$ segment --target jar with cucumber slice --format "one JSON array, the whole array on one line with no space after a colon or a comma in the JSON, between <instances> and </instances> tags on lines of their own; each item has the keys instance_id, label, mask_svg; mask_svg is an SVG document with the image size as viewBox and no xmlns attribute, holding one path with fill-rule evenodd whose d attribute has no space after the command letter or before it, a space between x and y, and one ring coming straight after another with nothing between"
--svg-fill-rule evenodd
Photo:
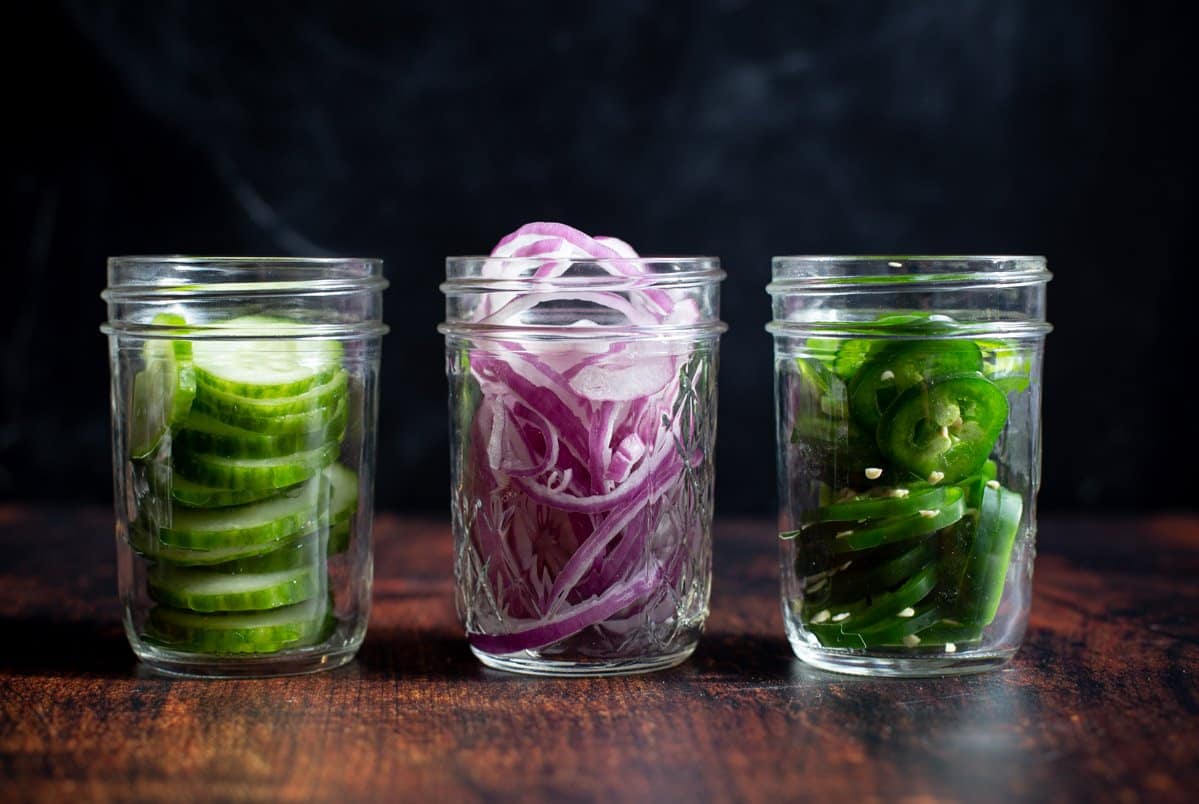
<instances>
[{"instance_id":1,"label":"jar with cucumber slice","mask_svg":"<svg viewBox=\"0 0 1199 804\"><path fill-rule=\"evenodd\" d=\"M102 328L110 343L113 455L119 580L126 632L136 655L151 668L171 674L222 677L291 674L335 667L352 659L363 639L369 615L372 568L371 542L374 455L384 280L380 261L365 259L125 257L109 259L108 321Z\"/></svg>"},{"instance_id":2,"label":"jar with cucumber slice","mask_svg":"<svg viewBox=\"0 0 1199 804\"><path fill-rule=\"evenodd\" d=\"M975 672L999 666L1016 653L1028 621L1040 470L1040 393L1048 270L1040 257L882 257L780 257L774 259L772 284L775 358L783 618L797 657L827 670L866 675L917 676Z\"/></svg>"}]
</instances>

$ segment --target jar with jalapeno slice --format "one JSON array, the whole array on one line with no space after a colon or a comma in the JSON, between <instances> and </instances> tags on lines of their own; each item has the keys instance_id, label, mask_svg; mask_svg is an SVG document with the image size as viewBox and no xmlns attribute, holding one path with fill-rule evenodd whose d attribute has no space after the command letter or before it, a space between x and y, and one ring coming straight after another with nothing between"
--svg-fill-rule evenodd
<instances>
[{"instance_id":1,"label":"jar with jalapeno slice","mask_svg":"<svg viewBox=\"0 0 1199 804\"><path fill-rule=\"evenodd\" d=\"M1044 283L1050 278L1041 258L776 258L772 286L776 316L769 328L775 337L783 608L789 638L799 658L829 670L876 675L930 675L977 671L1000 665L1016 652L1027 622L1040 455L1039 412L1042 344L1049 327L1043 320Z\"/></svg>"}]
</instances>

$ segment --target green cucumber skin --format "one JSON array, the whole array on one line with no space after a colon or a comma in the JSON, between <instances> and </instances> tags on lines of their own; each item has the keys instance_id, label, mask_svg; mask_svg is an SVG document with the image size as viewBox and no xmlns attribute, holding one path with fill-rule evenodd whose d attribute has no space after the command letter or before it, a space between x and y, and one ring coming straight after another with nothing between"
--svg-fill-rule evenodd
<instances>
[{"instance_id":1,"label":"green cucumber skin","mask_svg":"<svg viewBox=\"0 0 1199 804\"><path fill-rule=\"evenodd\" d=\"M232 413L227 411L222 413L206 408L203 400L198 399L193 405L193 409L233 427L263 435L274 436L304 434L325 428L338 413L338 407L346 401L344 396L333 400L332 404L298 413L275 416L265 416L257 415L252 412Z\"/></svg>"},{"instance_id":2,"label":"green cucumber skin","mask_svg":"<svg viewBox=\"0 0 1199 804\"><path fill-rule=\"evenodd\" d=\"M149 574L149 589L151 597L160 603L177 608L206 613L219 612L263 611L304 602L319 592L318 574L315 565L294 569L263 573L227 574L214 569L178 569L167 567L157 567ZM247 583L259 586L232 592L229 587Z\"/></svg>"},{"instance_id":3,"label":"green cucumber skin","mask_svg":"<svg viewBox=\"0 0 1199 804\"><path fill-rule=\"evenodd\" d=\"M283 489L305 481L315 476L335 461L340 451L340 442L334 441L313 450L280 458L260 459L239 459L186 451L176 452L175 459L177 470L185 477L203 485L229 489Z\"/></svg>"},{"instance_id":4,"label":"green cucumber skin","mask_svg":"<svg viewBox=\"0 0 1199 804\"><path fill-rule=\"evenodd\" d=\"M229 654L269 654L319 643L329 638L337 624L330 604L319 606L310 601L265 612L222 614L204 614L162 606L155 607L148 618L144 636L148 641L169 649L192 653L220 655Z\"/></svg>"},{"instance_id":5,"label":"green cucumber skin","mask_svg":"<svg viewBox=\"0 0 1199 804\"><path fill-rule=\"evenodd\" d=\"M320 496L325 480L312 480L290 496L278 496L260 502L228 508L212 509L173 508L171 525L159 529L159 539L165 546L195 550L208 550L278 542L316 527L321 515Z\"/></svg>"},{"instance_id":6,"label":"green cucumber skin","mask_svg":"<svg viewBox=\"0 0 1199 804\"><path fill-rule=\"evenodd\" d=\"M319 408L334 407L339 400L345 397L348 385L348 372L340 369L329 381L297 396L266 399L258 399L231 394L211 388L202 384L198 385L195 402L196 407L223 421L246 429L257 430L261 427L247 426L242 421L260 422L284 416L306 413Z\"/></svg>"},{"instance_id":7,"label":"green cucumber skin","mask_svg":"<svg viewBox=\"0 0 1199 804\"><path fill-rule=\"evenodd\" d=\"M257 385L226 380L214 372L196 365L196 382L207 392L256 400L269 400L300 396L319 386L327 383L334 378L340 366L336 363L320 370L307 379L286 383Z\"/></svg>"},{"instance_id":8,"label":"green cucumber skin","mask_svg":"<svg viewBox=\"0 0 1199 804\"><path fill-rule=\"evenodd\" d=\"M270 435L228 425L204 413L193 414L188 420L175 442L176 448L195 453L219 455L223 457L252 459L275 458L312 450L333 441L340 441L344 434L347 420L347 405L343 399L327 422L312 431Z\"/></svg>"},{"instance_id":9,"label":"green cucumber skin","mask_svg":"<svg viewBox=\"0 0 1199 804\"><path fill-rule=\"evenodd\" d=\"M218 508L231 507L265 500L280 493L279 489L269 487L259 488L217 488L194 482L174 471L171 482L171 497L176 501L188 507L201 508Z\"/></svg>"}]
</instances>

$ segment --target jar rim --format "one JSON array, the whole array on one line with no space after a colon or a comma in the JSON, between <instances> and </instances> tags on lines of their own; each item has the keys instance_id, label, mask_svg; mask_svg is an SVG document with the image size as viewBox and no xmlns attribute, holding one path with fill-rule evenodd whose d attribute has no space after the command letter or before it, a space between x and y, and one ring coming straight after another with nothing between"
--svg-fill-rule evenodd
<instances>
[{"instance_id":1,"label":"jar rim","mask_svg":"<svg viewBox=\"0 0 1199 804\"><path fill-rule=\"evenodd\" d=\"M195 300L199 298L238 296L268 297L284 295L338 295L381 291L389 285L382 273L383 261L378 258L336 257L278 257L163 255L110 256L107 261L108 285L100 296L107 301L157 300Z\"/></svg>"},{"instance_id":2,"label":"jar rim","mask_svg":"<svg viewBox=\"0 0 1199 804\"><path fill-rule=\"evenodd\" d=\"M633 258L592 258L543 256L510 258L475 255L471 256L451 256L446 258L446 281L439 286L445 294L536 291L540 293L558 290L585 288L594 291L612 291L674 288L717 283L726 278L718 257L706 256L645 256ZM569 267L551 272L545 271L546 266L565 264L572 266L600 266L600 272L565 275ZM627 272L620 271L622 267L632 268Z\"/></svg>"},{"instance_id":3,"label":"jar rim","mask_svg":"<svg viewBox=\"0 0 1199 804\"><path fill-rule=\"evenodd\" d=\"M971 286L1037 284L1048 282L1053 276L1047 269L1045 257L1036 255L812 255L808 256L777 256L772 259L772 281L766 290L773 295L801 290L837 290L866 293L872 289L889 290L902 286L933 284L961 287Z\"/></svg>"}]
</instances>

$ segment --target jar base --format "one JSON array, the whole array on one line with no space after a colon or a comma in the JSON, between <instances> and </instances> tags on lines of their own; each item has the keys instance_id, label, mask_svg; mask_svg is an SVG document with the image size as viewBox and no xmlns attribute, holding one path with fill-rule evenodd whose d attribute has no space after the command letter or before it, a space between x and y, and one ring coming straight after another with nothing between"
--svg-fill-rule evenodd
<instances>
[{"instance_id":1,"label":"jar base","mask_svg":"<svg viewBox=\"0 0 1199 804\"><path fill-rule=\"evenodd\" d=\"M791 645L796 656L805 663L822 670L843 674L863 676L905 678L915 678L973 674L997 669L1007 663L1015 654L1016 650L984 650L954 654L901 656L865 655L859 652L816 649L806 644L792 640Z\"/></svg>"},{"instance_id":2,"label":"jar base","mask_svg":"<svg viewBox=\"0 0 1199 804\"><path fill-rule=\"evenodd\" d=\"M648 657L626 658L606 660L569 660L543 656L527 651L516 654L492 654L471 646L471 652L488 668L525 675L563 677L595 677L642 674L666 669L677 666L687 660L694 652L696 645L692 645L673 653Z\"/></svg>"},{"instance_id":3,"label":"jar base","mask_svg":"<svg viewBox=\"0 0 1199 804\"><path fill-rule=\"evenodd\" d=\"M262 678L308 674L332 669L346 665L355 657L359 646L353 645L329 650L281 656L243 657L227 656L204 656L144 647L136 652L143 666L152 673L181 678L208 679Z\"/></svg>"}]
</instances>

